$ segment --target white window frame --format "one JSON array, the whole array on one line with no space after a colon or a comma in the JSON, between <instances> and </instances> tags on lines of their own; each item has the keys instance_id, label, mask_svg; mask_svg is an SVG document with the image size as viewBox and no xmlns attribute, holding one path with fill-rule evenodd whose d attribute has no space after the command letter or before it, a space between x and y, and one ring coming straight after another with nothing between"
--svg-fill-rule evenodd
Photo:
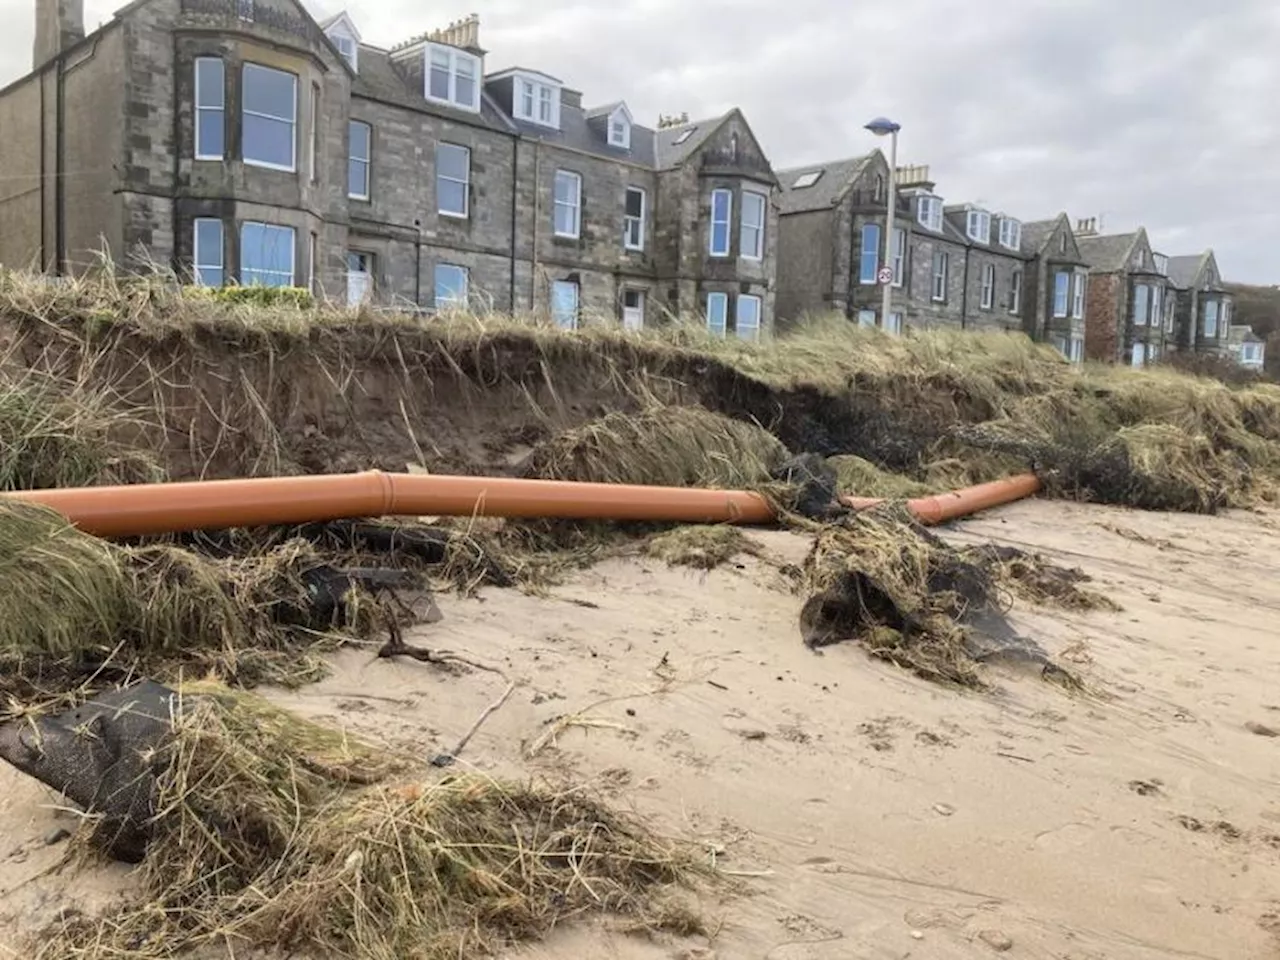
<instances>
[{"instance_id":1,"label":"white window frame","mask_svg":"<svg viewBox=\"0 0 1280 960\"><path fill-rule=\"evenodd\" d=\"M322 124L321 101L321 89L319 83L313 83L311 87L310 136L308 140L308 168L312 184L319 181L319 165L320 147L319 143Z\"/></svg>"},{"instance_id":2,"label":"white window frame","mask_svg":"<svg viewBox=\"0 0 1280 960\"><path fill-rule=\"evenodd\" d=\"M757 295L740 294L736 299L735 310L735 336L739 339L754 342L759 340L762 323L763 309L763 299ZM743 306L754 304L755 315L754 322L747 324L747 329L752 331L749 337L743 335Z\"/></svg>"},{"instance_id":3,"label":"white window frame","mask_svg":"<svg viewBox=\"0 0 1280 960\"><path fill-rule=\"evenodd\" d=\"M1131 350L1131 367L1136 368L1141 368L1145 366L1146 354L1146 344L1142 341L1135 341Z\"/></svg>"},{"instance_id":4,"label":"white window frame","mask_svg":"<svg viewBox=\"0 0 1280 960\"><path fill-rule=\"evenodd\" d=\"M319 276L317 269L319 239L316 232L312 231L309 233L308 254L308 282L307 289L314 295L318 295L317 283Z\"/></svg>"},{"instance_id":5,"label":"white window frame","mask_svg":"<svg viewBox=\"0 0 1280 960\"><path fill-rule=\"evenodd\" d=\"M348 149L348 198L367 202L371 197L371 191L373 132L372 123L352 118L349 122ZM351 173L353 164L362 164L364 177L364 193L352 192ZM364 157L358 157L355 152L355 139L353 133L357 127L362 127L367 131L366 142L366 153Z\"/></svg>"},{"instance_id":6,"label":"white window frame","mask_svg":"<svg viewBox=\"0 0 1280 960\"><path fill-rule=\"evenodd\" d=\"M980 309L990 310L994 308L996 272L994 264L988 263L983 266L981 278L980 293Z\"/></svg>"},{"instance_id":7,"label":"white window frame","mask_svg":"<svg viewBox=\"0 0 1280 960\"><path fill-rule=\"evenodd\" d=\"M1020 269L1016 269L1011 273L1010 284L1010 295L1009 312L1016 315L1020 313L1022 291L1023 271Z\"/></svg>"},{"instance_id":8,"label":"white window frame","mask_svg":"<svg viewBox=\"0 0 1280 960\"><path fill-rule=\"evenodd\" d=\"M641 251L645 250L646 234L647 206L647 191L641 187L628 186L624 193L624 228L623 233L624 249L634 251ZM633 216L628 213L628 199L632 194L640 196L640 213L638 217Z\"/></svg>"},{"instance_id":9,"label":"white window frame","mask_svg":"<svg viewBox=\"0 0 1280 960\"><path fill-rule=\"evenodd\" d=\"M896 311L891 311L888 315L888 323L884 328L885 332L895 336L900 336L902 332L903 320L903 313Z\"/></svg>"},{"instance_id":10,"label":"white window frame","mask_svg":"<svg viewBox=\"0 0 1280 960\"><path fill-rule=\"evenodd\" d=\"M195 105L194 128L194 159L200 161L220 161L225 158L226 142L226 73L224 60L218 57L197 57L194 63L194 101ZM221 146L217 152L203 150L200 135L202 125L201 120L202 115L218 114ZM204 84L201 79L201 67L205 64L216 64L218 76L218 91L217 105L201 106L204 92Z\"/></svg>"},{"instance_id":11,"label":"white window frame","mask_svg":"<svg viewBox=\"0 0 1280 960\"><path fill-rule=\"evenodd\" d=\"M1255 342L1249 341L1241 344L1240 356L1243 363L1254 364L1260 364L1263 359L1263 344Z\"/></svg>"},{"instance_id":12,"label":"white window frame","mask_svg":"<svg viewBox=\"0 0 1280 960\"><path fill-rule=\"evenodd\" d=\"M941 250L935 250L933 254L932 267L931 298L933 302L946 302L949 282L949 251Z\"/></svg>"},{"instance_id":13,"label":"white window frame","mask_svg":"<svg viewBox=\"0 0 1280 960\"><path fill-rule=\"evenodd\" d=\"M733 213L733 191L719 187L711 192L711 210L708 247L710 257L728 257L731 252L731 240ZM722 226L724 233L724 243L722 249L717 247L716 242L717 228ZM724 214L723 219L717 219L717 198L724 198Z\"/></svg>"},{"instance_id":14,"label":"white window frame","mask_svg":"<svg viewBox=\"0 0 1280 960\"><path fill-rule=\"evenodd\" d=\"M758 261L763 259L765 248L765 235L768 213L768 197L756 191L743 189L740 217L740 255L743 259ZM758 204L759 218L758 223L749 220L748 213L753 203Z\"/></svg>"},{"instance_id":15,"label":"white window frame","mask_svg":"<svg viewBox=\"0 0 1280 960\"><path fill-rule=\"evenodd\" d=\"M374 270L375 256L367 251L349 249L346 254L347 307L358 307L369 300L373 296L375 279ZM355 277L363 278L357 288L353 281ZM353 261L361 265L359 269L353 268Z\"/></svg>"},{"instance_id":16,"label":"white window frame","mask_svg":"<svg viewBox=\"0 0 1280 960\"><path fill-rule=\"evenodd\" d=\"M465 308L469 305L470 285L470 272L468 267L452 263L437 262L433 269L433 303L437 312L443 308ZM442 302L439 295L441 271L457 271L457 275L461 277L461 298L447 298Z\"/></svg>"},{"instance_id":17,"label":"white window frame","mask_svg":"<svg viewBox=\"0 0 1280 960\"><path fill-rule=\"evenodd\" d=\"M535 77L517 73L514 77L513 104L513 114L516 119L552 129L560 129L560 87ZM541 112L545 106L547 115L544 119Z\"/></svg>"},{"instance_id":18,"label":"white window frame","mask_svg":"<svg viewBox=\"0 0 1280 960\"><path fill-rule=\"evenodd\" d=\"M859 309L857 316L858 324L860 328L875 328L877 325L877 315L875 310L865 309Z\"/></svg>"},{"instance_id":19,"label":"white window frame","mask_svg":"<svg viewBox=\"0 0 1280 960\"><path fill-rule=\"evenodd\" d=\"M1052 303L1053 317L1059 319L1068 317L1070 308L1071 273L1067 271L1056 271L1054 274L1053 299Z\"/></svg>"},{"instance_id":20,"label":"white window frame","mask_svg":"<svg viewBox=\"0 0 1280 960\"><path fill-rule=\"evenodd\" d=\"M729 303L729 294L722 292L709 292L706 296L706 305L705 312L707 331L714 336L725 337L727 333L727 326ZM720 321L716 322L717 313Z\"/></svg>"},{"instance_id":21,"label":"white window frame","mask_svg":"<svg viewBox=\"0 0 1280 960\"><path fill-rule=\"evenodd\" d=\"M623 111L619 108L607 118L608 128L607 140L610 146L628 150L631 148L631 129L632 125ZM622 133L619 137L615 135L620 124Z\"/></svg>"},{"instance_id":22,"label":"white window frame","mask_svg":"<svg viewBox=\"0 0 1280 960\"><path fill-rule=\"evenodd\" d=\"M1153 330L1159 330L1163 328L1164 306L1164 289L1162 285L1154 284L1151 289L1150 324Z\"/></svg>"},{"instance_id":23,"label":"white window frame","mask_svg":"<svg viewBox=\"0 0 1280 960\"><path fill-rule=\"evenodd\" d=\"M1232 318L1233 309L1231 300L1227 299L1220 300L1220 328L1223 332L1223 336L1229 334Z\"/></svg>"},{"instance_id":24,"label":"white window frame","mask_svg":"<svg viewBox=\"0 0 1280 960\"><path fill-rule=\"evenodd\" d=\"M282 271L245 267L245 251L250 247L245 241L245 232L250 228L262 228L265 233L273 234L280 238L288 237L289 263L288 282L278 286L293 287L296 281L296 232L294 228L278 224L270 224L258 221L243 221L240 228L240 255L239 276L241 285L251 285L245 281L246 268L256 273L280 276L285 275Z\"/></svg>"},{"instance_id":25,"label":"white window frame","mask_svg":"<svg viewBox=\"0 0 1280 960\"><path fill-rule=\"evenodd\" d=\"M581 233L582 176L576 172L558 168L554 173L553 190L553 232L556 237L578 239ZM562 211L571 218L571 226L569 230L562 229L560 224ZM568 199L562 199L560 187L562 183L572 186L571 195Z\"/></svg>"},{"instance_id":26,"label":"white window frame","mask_svg":"<svg viewBox=\"0 0 1280 960\"><path fill-rule=\"evenodd\" d=\"M553 323L559 328L565 330L576 330L579 324L581 308L581 292L579 284L573 281L561 280L554 280L551 285L550 298L550 312ZM557 290L569 290L573 290L573 313L568 323L563 322L556 316Z\"/></svg>"},{"instance_id":27,"label":"white window frame","mask_svg":"<svg viewBox=\"0 0 1280 960\"><path fill-rule=\"evenodd\" d=\"M471 150L467 147L439 140L436 145L435 163L437 212L439 216L464 220L469 218L470 169ZM465 161L464 168L465 174L462 180L444 173L440 162L441 152L447 150L461 151ZM461 211L445 209L442 203L443 193L439 188L441 181L462 185L463 208Z\"/></svg>"},{"instance_id":28,"label":"white window frame","mask_svg":"<svg viewBox=\"0 0 1280 960\"><path fill-rule=\"evenodd\" d=\"M1071 315L1073 319L1081 319L1085 318L1086 302L1086 291L1088 276L1084 271L1075 271L1073 282Z\"/></svg>"},{"instance_id":29,"label":"white window frame","mask_svg":"<svg viewBox=\"0 0 1280 960\"><path fill-rule=\"evenodd\" d=\"M241 128L243 162L247 165L293 173L297 173L298 135L298 92L299 86L297 74L251 62L245 62L242 67L241 114ZM291 159L287 166L267 161L252 159L247 155L248 139L244 131L245 125L243 121L246 116L253 116L274 122L288 125L290 132ZM255 72L278 74L289 78L292 89L292 117L285 117L249 110L246 92L248 88L248 77Z\"/></svg>"},{"instance_id":30,"label":"white window frame","mask_svg":"<svg viewBox=\"0 0 1280 960\"><path fill-rule=\"evenodd\" d=\"M225 230L222 221L216 218L197 218L193 221L192 232L192 256L193 278L197 286L213 286L205 283L201 277L201 269L217 269L221 279L219 286L224 286L226 282ZM201 224L215 224L218 230L217 259L216 265L212 260L202 262L207 253L202 247L199 237Z\"/></svg>"},{"instance_id":31,"label":"white window frame","mask_svg":"<svg viewBox=\"0 0 1280 960\"><path fill-rule=\"evenodd\" d=\"M1080 335L1074 335L1069 339L1070 349L1068 359L1073 363L1078 364L1083 362L1084 358L1084 337Z\"/></svg>"},{"instance_id":32,"label":"white window frame","mask_svg":"<svg viewBox=\"0 0 1280 960\"><path fill-rule=\"evenodd\" d=\"M1013 218L1001 217L999 223L999 242L1004 248L1016 251L1020 249L1020 241L1021 223Z\"/></svg>"},{"instance_id":33,"label":"white window frame","mask_svg":"<svg viewBox=\"0 0 1280 960\"><path fill-rule=\"evenodd\" d=\"M878 281L878 274L880 263L882 228L880 223L864 223L860 232L859 263L859 284L864 285L876 285ZM873 240L869 239L874 236Z\"/></svg>"},{"instance_id":34,"label":"white window frame","mask_svg":"<svg viewBox=\"0 0 1280 960\"><path fill-rule=\"evenodd\" d=\"M483 74L481 58L445 44L427 43L424 48L424 96L427 100L476 113L480 112L481 90L483 83ZM434 60L437 54L445 58L444 68L447 72L447 93L443 96L433 95L431 87L432 73L435 68ZM459 100L457 91L460 64L469 64L473 72L471 76L473 95L470 101Z\"/></svg>"},{"instance_id":35,"label":"white window frame","mask_svg":"<svg viewBox=\"0 0 1280 960\"><path fill-rule=\"evenodd\" d=\"M893 276L892 286L896 288L902 288L905 281L905 269L907 242L906 230L899 227L894 227L894 248L892 260Z\"/></svg>"},{"instance_id":36,"label":"white window frame","mask_svg":"<svg viewBox=\"0 0 1280 960\"><path fill-rule=\"evenodd\" d=\"M341 31L333 30L328 35L338 52L349 65L353 71L358 73L358 56L359 44L354 38Z\"/></svg>"},{"instance_id":37,"label":"white window frame","mask_svg":"<svg viewBox=\"0 0 1280 960\"><path fill-rule=\"evenodd\" d=\"M971 210L967 214L966 233L969 239L986 245L990 244L991 215L987 211Z\"/></svg>"},{"instance_id":38,"label":"white window frame","mask_svg":"<svg viewBox=\"0 0 1280 960\"><path fill-rule=\"evenodd\" d=\"M941 232L942 227L943 203L941 198L931 194L924 194L919 197L917 219L921 225L935 232Z\"/></svg>"}]
</instances>

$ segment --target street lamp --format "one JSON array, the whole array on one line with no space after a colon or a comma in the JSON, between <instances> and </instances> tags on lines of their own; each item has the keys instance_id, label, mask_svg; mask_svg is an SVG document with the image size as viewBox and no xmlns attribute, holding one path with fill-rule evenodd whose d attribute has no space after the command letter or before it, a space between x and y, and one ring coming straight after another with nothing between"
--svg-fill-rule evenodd
<instances>
[{"instance_id":1,"label":"street lamp","mask_svg":"<svg viewBox=\"0 0 1280 960\"><path fill-rule=\"evenodd\" d=\"M882 280L882 291L881 327L887 331L891 307L893 276L893 251L896 205L896 178L898 134L901 128L899 124L884 117L877 117L864 127L877 136L891 136L889 167L886 226L884 245L885 252L882 270L878 278Z\"/></svg>"}]
</instances>

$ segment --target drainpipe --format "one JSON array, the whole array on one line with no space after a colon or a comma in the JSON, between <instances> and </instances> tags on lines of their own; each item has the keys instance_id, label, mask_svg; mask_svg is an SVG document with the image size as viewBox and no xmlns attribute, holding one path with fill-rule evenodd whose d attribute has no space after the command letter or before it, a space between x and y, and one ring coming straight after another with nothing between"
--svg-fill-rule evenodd
<instances>
[{"instance_id":1,"label":"drainpipe","mask_svg":"<svg viewBox=\"0 0 1280 960\"><path fill-rule=\"evenodd\" d=\"M845 313L848 320L852 321L855 313L853 301L856 264L859 264L860 234L857 226L854 200L851 192L849 213L850 223L850 241L848 270L845 275L846 289L845 293L846 305Z\"/></svg>"},{"instance_id":2,"label":"drainpipe","mask_svg":"<svg viewBox=\"0 0 1280 960\"><path fill-rule=\"evenodd\" d=\"M413 223L415 231L415 307L420 310L422 306L421 285L421 264L422 232L420 219L415 219Z\"/></svg>"},{"instance_id":3,"label":"drainpipe","mask_svg":"<svg viewBox=\"0 0 1280 960\"><path fill-rule=\"evenodd\" d=\"M961 307L961 330L967 329L968 300L970 267L971 251L971 247L967 246L964 249L964 258L963 281Z\"/></svg>"},{"instance_id":4,"label":"drainpipe","mask_svg":"<svg viewBox=\"0 0 1280 960\"><path fill-rule=\"evenodd\" d=\"M518 184L519 152L520 136L516 134L513 138L513 158L511 182L511 216L510 239L511 248L509 285L510 289L510 312L514 315L516 308L516 289L518 245Z\"/></svg>"},{"instance_id":5,"label":"drainpipe","mask_svg":"<svg viewBox=\"0 0 1280 960\"><path fill-rule=\"evenodd\" d=\"M65 54L59 53L56 63L55 146L55 206L56 256L55 274L60 277L66 274L66 250L65 227L66 220L65 171Z\"/></svg>"},{"instance_id":6,"label":"drainpipe","mask_svg":"<svg viewBox=\"0 0 1280 960\"><path fill-rule=\"evenodd\" d=\"M541 139L535 138L533 142L534 156L534 172L533 181L534 185L533 218L531 234L531 275L529 293L529 306L530 312L536 310L536 281L538 266L538 247L540 216L541 154Z\"/></svg>"},{"instance_id":7,"label":"drainpipe","mask_svg":"<svg viewBox=\"0 0 1280 960\"><path fill-rule=\"evenodd\" d=\"M39 77L40 97L40 146L39 150L40 162L40 224L41 228L40 241L40 267L42 273L49 268L47 220L47 183L48 179L47 158L47 111L45 87L45 73L42 71Z\"/></svg>"}]
</instances>

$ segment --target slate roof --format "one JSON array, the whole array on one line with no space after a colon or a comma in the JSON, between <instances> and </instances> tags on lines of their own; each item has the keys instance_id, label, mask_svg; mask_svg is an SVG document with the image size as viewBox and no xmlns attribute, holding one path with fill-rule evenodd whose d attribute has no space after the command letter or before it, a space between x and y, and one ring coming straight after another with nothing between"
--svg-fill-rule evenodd
<instances>
[{"instance_id":1,"label":"slate roof","mask_svg":"<svg viewBox=\"0 0 1280 960\"><path fill-rule=\"evenodd\" d=\"M876 154L868 155L790 169L776 172L782 188L780 200L781 214L786 214L828 209L838 201L845 191L867 168ZM821 176L809 187L796 188L792 185L804 174L821 172Z\"/></svg>"},{"instance_id":2,"label":"slate roof","mask_svg":"<svg viewBox=\"0 0 1280 960\"><path fill-rule=\"evenodd\" d=\"M1022 223L1021 242L1022 254L1027 255L1038 255L1043 252L1045 246L1049 241L1059 222L1060 216L1045 220Z\"/></svg>"},{"instance_id":3,"label":"slate roof","mask_svg":"<svg viewBox=\"0 0 1280 960\"><path fill-rule=\"evenodd\" d=\"M1180 289L1188 289L1193 286L1206 258L1206 254L1191 255L1170 257L1168 261L1167 275L1174 286Z\"/></svg>"},{"instance_id":4,"label":"slate roof","mask_svg":"<svg viewBox=\"0 0 1280 960\"><path fill-rule=\"evenodd\" d=\"M652 168L656 165L655 143L658 132L637 124L632 124L630 149L610 146L607 140L607 132L603 125L589 123L596 115L581 108L562 104L560 110L560 129L556 130L529 122L507 118L512 128L525 136L602 157L625 161Z\"/></svg>"},{"instance_id":5,"label":"slate roof","mask_svg":"<svg viewBox=\"0 0 1280 960\"><path fill-rule=\"evenodd\" d=\"M731 114L728 112L717 117L692 122L673 127L664 128L656 131L656 145L655 150L657 166L661 169L668 169L679 166L699 149L727 118ZM686 131L691 128L692 132L687 139L680 143L674 142Z\"/></svg>"},{"instance_id":6,"label":"slate roof","mask_svg":"<svg viewBox=\"0 0 1280 960\"><path fill-rule=\"evenodd\" d=\"M1103 272L1113 272L1122 271L1126 266L1128 256L1139 234L1135 232L1114 235L1077 237L1077 243L1082 258L1092 269Z\"/></svg>"}]
</instances>

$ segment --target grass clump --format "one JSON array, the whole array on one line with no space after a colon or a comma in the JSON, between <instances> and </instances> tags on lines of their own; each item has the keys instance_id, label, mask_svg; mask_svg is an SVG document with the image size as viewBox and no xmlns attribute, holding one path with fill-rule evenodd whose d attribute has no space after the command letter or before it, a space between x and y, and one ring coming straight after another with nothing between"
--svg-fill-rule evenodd
<instances>
[{"instance_id":1,"label":"grass clump","mask_svg":"<svg viewBox=\"0 0 1280 960\"><path fill-rule=\"evenodd\" d=\"M553 438L534 449L525 462L521 471L525 476L559 480L663 486L744 489L768 483L774 470L786 460L788 453L780 441L759 425L729 418L698 407L655 407L637 414L614 413Z\"/></svg>"},{"instance_id":2,"label":"grass clump","mask_svg":"<svg viewBox=\"0 0 1280 960\"><path fill-rule=\"evenodd\" d=\"M79 532L53 510L19 501L0 501L0 571L7 589L0 599L0 690L19 704L66 693L91 677L102 683L137 671L161 679L183 672L210 672L243 685L267 682L295 685L320 678L325 670L319 654L340 644L343 637L370 635L382 626L375 605L344 596L331 618L318 618L311 573L325 566L323 557L304 541L291 541L260 555L215 560L172 546L120 547Z\"/></svg>"},{"instance_id":3,"label":"grass clump","mask_svg":"<svg viewBox=\"0 0 1280 960\"><path fill-rule=\"evenodd\" d=\"M873 655L932 681L968 687L983 687L979 666L987 658L1012 651L1042 666L1047 674L1064 675L1032 641L1015 633L1006 616L1011 593L1031 601L1092 610L1105 606L1105 598L1082 589L1084 574L1059 568L1038 557L1007 548L953 546L920 526L902 505L888 504L849 516L820 530L802 568L803 582L810 596L799 616L804 643L814 649L845 640L857 640Z\"/></svg>"},{"instance_id":4,"label":"grass clump","mask_svg":"<svg viewBox=\"0 0 1280 960\"><path fill-rule=\"evenodd\" d=\"M160 958L207 945L314 952L342 959L412 957L430 960L474 956L545 933L563 921L590 912L618 914L643 924L690 923L691 912L673 910L671 895L697 874L690 851L657 837L583 794L466 775L429 782L405 781L406 764L382 751L269 706L250 695L190 689L173 738L161 756L150 845L141 869L142 894L138 901L96 921L76 921L44 934L39 957L88 958L117 955Z\"/></svg>"},{"instance_id":5,"label":"grass clump","mask_svg":"<svg viewBox=\"0 0 1280 960\"><path fill-rule=\"evenodd\" d=\"M839 455L828 458L827 462L836 471L839 494L858 497L873 497L891 499L908 499L932 494L938 492L932 485L884 470L870 461L856 455Z\"/></svg>"},{"instance_id":6,"label":"grass clump","mask_svg":"<svg viewBox=\"0 0 1280 960\"><path fill-rule=\"evenodd\" d=\"M678 527L651 537L644 545L644 553L673 566L685 566L703 570L712 570L745 553L754 556L761 556L761 546L736 527L725 525L690 525Z\"/></svg>"}]
</instances>

